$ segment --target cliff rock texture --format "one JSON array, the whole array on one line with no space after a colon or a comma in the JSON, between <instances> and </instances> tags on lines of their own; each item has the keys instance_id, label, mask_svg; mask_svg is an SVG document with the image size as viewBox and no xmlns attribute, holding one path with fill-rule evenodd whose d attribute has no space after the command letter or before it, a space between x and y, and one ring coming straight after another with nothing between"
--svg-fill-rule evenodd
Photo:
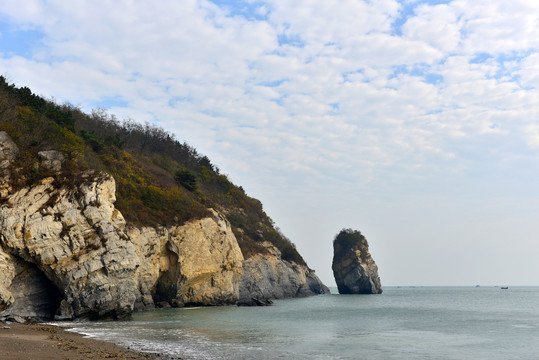
<instances>
[{"instance_id":1,"label":"cliff rock texture","mask_svg":"<svg viewBox=\"0 0 539 360\"><path fill-rule=\"evenodd\" d=\"M136 274L140 295L136 305L137 309L151 308L156 303L164 302L189 305L212 305L233 304L238 301L239 285L242 272L243 256L228 222L216 212L212 211L213 217L192 221L184 225L169 228L129 227L127 231L128 238L132 241L136 248L137 257L142 260Z\"/></svg>"},{"instance_id":2,"label":"cliff rock texture","mask_svg":"<svg viewBox=\"0 0 539 360\"><path fill-rule=\"evenodd\" d=\"M0 209L0 245L9 266L14 268L29 267L43 274L72 307L75 316L99 317L104 316L121 316L131 312L136 295L132 289L136 289L135 271L139 265L133 244L129 242L122 230L125 223L122 216L113 206L115 185L113 178L103 175L88 176L87 181L77 188L70 190L55 187L52 178L43 179L40 183L30 188L24 188L10 195ZM4 282L11 283L7 288L12 290L16 287L17 271L12 271L13 278L4 278ZM39 297L28 296L27 301L40 301ZM42 314L44 318L51 318L54 314Z\"/></svg>"},{"instance_id":3,"label":"cliff rock texture","mask_svg":"<svg viewBox=\"0 0 539 360\"><path fill-rule=\"evenodd\" d=\"M289 297L294 297L309 296L329 293L329 290L308 267L282 260L279 251L269 243L264 244L268 249L270 254L264 255L258 255L244 261L243 266L243 274L240 285L239 302L242 304L251 305L256 302L254 299L277 299Z\"/></svg>"},{"instance_id":4,"label":"cliff rock texture","mask_svg":"<svg viewBox=\"0 0 539 360\"><path fill-rule=\"evenodd\" d=\"M210 210L210 216L188 221L181 226L155 227L127 225L121 213L114 206L116 185L113 177L104 173L87 171L74 183L59 183L52 177L44 178L27 187L12 189L9 183L12 164L18 153L17 147L5 132L0 132L0 180L2 195L0 199L0 320L16 316L40 320L83 318L122 317L134 311L154 308L156 305L167 306L235 304L242 299L302 296L328 292L325 287L309 268L282 260L279 252L271 243L266 245L273 253L254 257L245 261L229 222L218 211ZM41 154L42 162L39 166L56 171L61 169L64 159L55 150Z\"/></svg>"},{"instance_id":5,"label":"cliff rock texture","mask_svg":"<svg viewBox=\"0 0 539 360\"><path fill-rule=\"evenodd\" d=\"M57 189L50 178L29 189L23 189L11 195L0 209L0 268L3 274L0 284L0 303L3 308L15 303L6 312L30 317L52 318L62 299L70 306L74 317L119 317L130 313L135 309L146 309L161 301L191 304L212 305L236 303L238 299L243 257L228 223L214 211L213 217L192 221L184 225L170 228L127 228L122 216L113 206L115 184L112 178L103 174L94 174L75 190ZM42 296L43 288L52 289L50 295ZM27 304L21 304L22 297ZM49 305L38 304L43 301Z\"/></svg>"},{"instance_id":6,"label":"cliff rock texture","mask_svg":"<svg viewBox=\"0 0 539 360\"><path fill-rule=\"evenodd\" d=\"M359 231L355 231L348 229L340 232L336 237L334 241L334 255L332 267L338 288L339 294L378 294L382 293L381 283L378 274L378 268L370 254L368 244L366 239Z\"/></svg>"}]
</instances>

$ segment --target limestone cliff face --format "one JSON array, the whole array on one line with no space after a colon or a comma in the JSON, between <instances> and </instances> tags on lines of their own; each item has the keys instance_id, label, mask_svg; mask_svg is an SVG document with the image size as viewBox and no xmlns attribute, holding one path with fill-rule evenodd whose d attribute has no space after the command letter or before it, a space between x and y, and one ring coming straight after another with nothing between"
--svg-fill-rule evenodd
<instances>
[{"instance_id":1,"label":"limestone cliff face","mask_svg":"<svg viewBox=\"0 0 539 360\"><path fill-rule=\"evenodd\" d=\"M81 317L123 316L137 309L153 308L156 302L162 301L192 304L213 305L235 303L238 299L243 257L229 224L215 211L211 217L170 228L145 228L127 227L121 214L113 206L115 186L113 177L101 174L95 174L75 190L55 189L52 178L44 179L40 184L11 194L0 208L0 273L0 310L30 317L51 318L64 299L63 311ZM54 290L46 296L37 296L47 287ZM20 274L36 280L34 285L28 283ZM49 308L38 305L38 301L49 303ZM21 304L25 293L27 305Z\"/></svg>"},{"instance_id":2,"label":"limestone cliff face","mask_svg":"<svg viewBox=\"0 0 539 360\"><path fill-rule=\"evenodd\" d=\"M243 266L243 274L240 285L240 304L253 305L253 299L277 299L291 297L309 296L329 293L329 290L309 268L295 263L282 260L279 251L269 243L262 244L269 250L269 254L259 255L250 258L244 261Z\"/></svg>"},{"instance_id":3,"label":"limestone cliff face","mask_svg":"<svg viewBox=\"0 0 539 360\"><path fill-rule=\"evenodd\" d=\"M358 231L348 230L343 230L337 236L334 241L334 255L332 267L338 288L340 294L378 294L382 293L381 283L378 274L378 268L371 256L366 238Z\"/></svg>"},{"instance_id":4,"label":"limestone cliff face","mask_svg":"<svg viewBox=\"0 0 539 360\"><path fill-rule=\"evenodd\" d=\"M125 224L122 215L113 207L115 187L112 177L100 174L88 175L87 181L75 189L55 188L52 178L43 179L38 185L18 191L9 196L0 208L0 245L8 266L17 268L17 264L32 265L52 283L71 307L75 316L84 316L97 317L109 315L120 316L131 312L137 294L129 289L136 289L135 271L140 264L133 245L121 230ZM3 279L6 284L11 283L7 290L15 285L16 276L12 278L8 277Z\"/></svg>"},{"instance_id":5,"label":"limestone cliff face","mask_svg":"<svg viewBox=\"0 0 539 360\"><path fill-rule=\"evenodd\" d=\"M0 320L14 316L39 319L54 319L121 317L137 310L149 309L165 302L173 306L234 304L243 299L260 298L264 299L311 295L329 292L309 268L281 260L279 251L270 244L266 244L271 254L256 256L245 261L229 223L221 214L212 210L209 217L170 227L138 227L127 225L122 215L115 207L115 180L107 174L92 172L85 174L78 184L56 184L53 178L46 178L31 187L14 190L10 187L11 163L18 153L17 147L4 132L0 132ZM56 152L46 152L41 165L57 171L63 160Z\"/></svg>"},{"instance_id":6,"label":"limestone cliff face","mask_svg":"<svg viewBox=\"0 0 539 360\"><path fill-rule=\"evenodd\" d=\"M103 174L93 174L78 188L71 190L55 187L52 178L45 179L38 185L20 190L9 196L0 209L0 311L29 317L52 318L56 309L60 308L60 317L86 317L95 318L109 316L116 317L128 314L137 309L152 308L157 301L210 305L234 303L238 300L243 257L228 223L224 218L214 212L213 216L168 229L126 227L123 217L113 206L115 189L114 178ZM50 289L50 293L44 294L44 289ZM26 280L34 279L34 284Z\"/></svg>"}]
</instances>

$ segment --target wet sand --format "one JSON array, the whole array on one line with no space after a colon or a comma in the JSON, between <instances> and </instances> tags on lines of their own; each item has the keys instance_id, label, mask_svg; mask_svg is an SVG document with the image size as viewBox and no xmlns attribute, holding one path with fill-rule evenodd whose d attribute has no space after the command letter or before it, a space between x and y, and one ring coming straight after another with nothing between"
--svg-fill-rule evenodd
<instances>
[{"instance_id":1,"label":"wet sand","mask_svg":"<svg viewBox=\"0 0 539 360\"><path fill-rule=\"evenodd\" d=\"M0 358L6 360L24 360L37 359L42 360L46 359L55 360L116 359L149 360L168 359L157 354L138 353L107 342L84 337L79 334L69 332L60 327L40 324L8 324L0 323Z\"/></svg>"}]
</instances>

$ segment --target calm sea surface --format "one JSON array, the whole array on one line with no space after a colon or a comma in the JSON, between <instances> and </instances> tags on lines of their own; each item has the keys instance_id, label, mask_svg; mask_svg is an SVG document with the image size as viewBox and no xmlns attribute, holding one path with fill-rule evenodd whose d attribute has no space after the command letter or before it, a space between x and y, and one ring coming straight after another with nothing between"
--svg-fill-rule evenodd
<instances>
[{"instance_id":1,"label":"calm sea surface","mask_svg":"<svg viewBox=\"0 0 539 360\"><path fill-rule=\"evenodd\" d=\"M329 295L276 301L272 307L225 307L170 309L135 314L131 320L70 324L75 326L74 330L96 338L111 341L133 349L154 352L190 359L502 359L539 359L539 287L511 287L505 291L497 287L418 287L414 288L384 288L383 295Z\"/></svg>"}]
</instances>

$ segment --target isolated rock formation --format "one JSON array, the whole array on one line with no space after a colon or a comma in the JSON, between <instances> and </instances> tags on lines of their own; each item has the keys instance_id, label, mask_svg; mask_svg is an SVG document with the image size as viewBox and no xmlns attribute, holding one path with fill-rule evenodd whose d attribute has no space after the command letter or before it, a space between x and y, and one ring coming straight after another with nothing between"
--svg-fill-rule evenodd
<instances>
[{"instance_id":1,"label":"isolated rock formation","mask_svg":"<svg viewBox=\"0 0 539 360\"><path fill-rule=\"evenodd\" d=\"M378 274L378 268L371 256L366 238L360 232L349 229L344 229L336 237L334 241L334 255L332 267L338 288L339 294L378 294L382 293L381 283Z\"/></svg>"},{"instance_id":2,"label":"isolated rock formation","mask_svg":"<svg viewBox=\"0 0 539 360\"><path fill-rule=\"evenodd\" d=\"M2 191L0 201L0 319L61 320L76 318L124 317L134 311L167 306L236 304L241 299L263 299L310 295L327 292L326 288L309 268L281 260L279 251L271 244L265 244L273 252L269 255L256 256L245 261L228 221L215 210L210 210L212 216L171 227L139 227L127 225L122 215L115 207L115 181L110 175L97 172L88 172L74 185L56 184L53 177L45 178L32 186L16 190L9 187L10 165L18 153L16 146L5 133L0 132L0 182ZM62 162L57 153L50 152L42 156L42 166L57 170Z\"/></svg>"}]
</instances>

